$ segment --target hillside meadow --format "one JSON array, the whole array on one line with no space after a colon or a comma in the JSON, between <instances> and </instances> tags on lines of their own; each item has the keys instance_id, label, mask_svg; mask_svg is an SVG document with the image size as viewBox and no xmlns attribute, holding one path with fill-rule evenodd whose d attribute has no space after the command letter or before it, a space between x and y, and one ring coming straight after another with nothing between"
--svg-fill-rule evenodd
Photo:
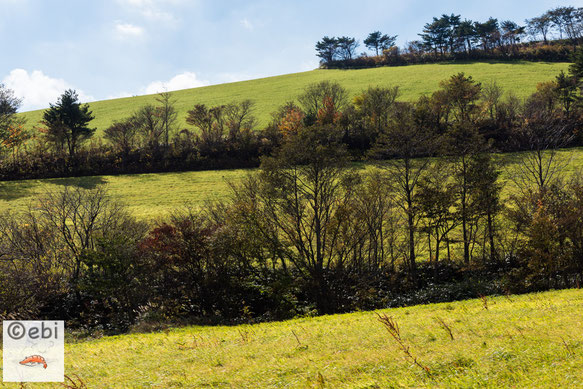
<instances>
[{"instance_id":1,"label":"hillside meadow","mask_svg":"<svg viewBox=\"0 0 583 389\"><path fill-rule=\"evenodd\" d=\"M514 296L505 296L383 310L375 312L362 312L249 325L205 327L197 326L168 329L159 332L143 334L138 333L79 341L71 338L66 342L65 373L75 379L80 378L90 388L154 388L203 387L370 388L427 387L456 388L478 388L522 387L555 388L580 387L583 383L583 321L583 291L576 289ZM398 325L400 338L412 357L407 357L402 348L379 321L377 313L388 316ZM39 388L61 387L57 384L37 384L22 387ZM0 384L4 388L17 388L16 384Z\"/></svg>"},{"instance_id":2,"label":"hillside meadow","mask_svg":"<svg viewBox=\"0 0 583 389\"><path fill-rule=\"evenodd\" d=\"M511 91L519 97L524 98L533 92L539 82L550 80L557 76L561 70L567 71L569 63L519 62L481 62L479 63L450 63L432 64L352 70L317 70L258 79L183 90L172 92L178 114L178 125L180 129L187 126L185 120L186 112L196 104L218 105L250 99L256 101L255 112L260 128L268 123L270 116L278 107L300 95L307 85L324 80L336 80L345 87L352 96L371 86L399 86L401 93L400 100L410 101L438 89L440 81L460 72L464 72L480 82L487 83L495 81L506 91ZM92 102L90 106L95 116L92 126L97 128L97 136L114 121L127 117L140 107L149 103L155 103L156 94ZM21 113L27 120L27 126L31 127L38 124L42 117L43 110Z\"/></svg>"},{"instance_id":3,"label":"hillside meadow","mask_svg":"<svg viewBox=\"0 0 583 389\"><path fill-rule=\"evenodd\" d=\"M144 174L45 179L0 182L0 211L10 210L17 212L24 211L30 206L35 208L35 198L48 191L54 191L68 185L90 189L100 185L106 185L110 195L127 206L132 214L142 220L156 220L169 215L175 210L185 209L187 207L203 207L206 202L225 199L229 192L229 182L237 183L247 175L253 173L255 169L233 169L231 170L194 171L189 172ZM564 172L570 175L583 165L583 148L561 150L559 154L560 158L568 162L564 168ZM521 153L497 154L497 159L501 162L502 180L507 183L515 171L521 157ZM373 169L375 164L353 164L355 169ZM508 193L510 185L507 185L504 193Z\"/></svg>"}]
</instances>

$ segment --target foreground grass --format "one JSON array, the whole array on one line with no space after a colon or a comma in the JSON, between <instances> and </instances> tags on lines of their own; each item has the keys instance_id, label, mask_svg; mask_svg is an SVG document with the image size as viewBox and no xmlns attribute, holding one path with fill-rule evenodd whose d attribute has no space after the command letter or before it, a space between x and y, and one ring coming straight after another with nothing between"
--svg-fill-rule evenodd
<instances>
[{"instance_id":1,"label":"foreground grass","mask_svg":"<svg viewBox=\"0 0 583 389\"><path fill-rule=\"evenodd\" d=\"M171 173L159 173L112 176L101 176L0 182L0 212L7 210L18 212L24 211L30 206L34 207L36 198L47 191L58 190L66 185L79 186L86 188L93 188L104 183L112 197L127 205L130 212L141 220L151 220L166 217L175 210L187 207L203 207L207 201L224 199L229 193L228 182L238 182L254 170L236 169L225 170ZM570 161L563 170L568 176L583 166L583 148L564 150L560 152L561 158ZM519 153L497 155L497 158L506 165L502 170L502 181L508 183L512 175L516 172L520 157ZM369 169L374 165L358 164L358 168ZM504 189L507 194L509 185Z\"/></svg>"},{"instance_id":2,"label":"foreground grass","mask_svg":"<svg viewBox=\"0 0 583 389\"><path fill-rule=\"evenodd\" d=\"M299 319L282 322L230 327L189 327L148 334L134 334L66 344L66 374L80 376L90 388L101 387L328 387L372 388L411 387L542 387L555 388L580 387L583 383L583 290L567 290L517 296L487 298L487 310L481 299L378 311L391 316L399 325L402 339L418 362L429 369L429 374L411 362L377 319L376 313L367 312ZM449 334L440 320L451 329L453 340ZM48 384L29 387L56 387ZM6 389L18 386L5 384Z\"/></svg>"},{"instance_id":3,"label":"foreground grass","mask_svg":"<svg viewBox=\"0 0 583 389\"><path fill-rule=\"evenodd\" d=\"M173 97L177 100L178 124L181 129L187 126L185 120L186 112L196 104L203 103L211 106L251 99L257 103L255 113L261 126L267 125L271 113L287 101L295 100L302 92L307 85L324 80L336 80L348 89L350 94L354 95L371 86L400 86L402 100L413 100L424 94L428 94L438 89L440 81L460 72L464 72L480 82L486 83L495 81L507 91L511 91L519 97L525 97L534 92L537 83L553 79L562 70L567 71L568 63L536 63L532 62L486 63L479 63L432 64L353 70L317 70L240 82L217 85L173 92ZM114 121L129 116L139 107L149 103L155 103L155 95L148 95L94 102L90 104L96 119L90 124L98 129L97 136ZM42 109L21 114L27 119L27 126L31 127L39 122L42 117Z\"/></svg>"}]
</instances>

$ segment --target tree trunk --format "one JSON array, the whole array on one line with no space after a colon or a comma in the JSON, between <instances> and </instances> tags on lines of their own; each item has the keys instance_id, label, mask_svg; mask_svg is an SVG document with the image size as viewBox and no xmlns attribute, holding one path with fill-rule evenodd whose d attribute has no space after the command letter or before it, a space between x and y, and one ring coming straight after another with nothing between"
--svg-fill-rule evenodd
<instances>
[{"instance_id":1,"label":"tree trunk","mask_svg":"<svg viewBox=\"0 0 583 389\"><path fill-rule=\"evenodd\" d=\"M414 220L411 208L413 204L409 203L408 225L409 233L409 258L411 274L412 278L415 280L417 276L417 270L415 250L415 236Z\"/></svg>"},{"instance_id":2,"label":"tree trunk","mask_svg":"<svg viewBox=\"0 0 583 389\"><path fill-rule=\"evenodd\" d=\"M490 252L491 260L497 260L497 255L494 240L494 230L492 213L490 212L489 211L487 216L488 222L488 231L490 247Z\"/></svg>"}]
</instances>

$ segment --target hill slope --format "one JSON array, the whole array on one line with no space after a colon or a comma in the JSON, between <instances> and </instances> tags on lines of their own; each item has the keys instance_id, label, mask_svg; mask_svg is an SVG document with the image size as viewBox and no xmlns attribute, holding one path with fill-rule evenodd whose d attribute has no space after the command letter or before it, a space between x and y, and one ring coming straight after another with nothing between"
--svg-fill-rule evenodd
<instances>
[{"instance_id":1,"label":"hill slope","mask_svg":"<svg viewBox=\"0 0 583 389\"><path fill-rule=\"evenodd\" d=\"M256 114L262 127L269 121L270 113L286 102L295 99L307 85L327 79L338 81L354 95L370 86L400 86L402 100L411 100L437 89L440 81L460 72L464 72L478 81L483 83L495 81L507 91L511 91L519 97L524 97L533 92L538 82L552 79L562 70L567 70L568 63L548 63L517 62L513 63L498 63L434 64L354 70L318 70L226 84L184 90L172 92L177 101L176 105L180 128L186 126L185 119L186 112L199 102L212 106L249 99L256 101ZM98 128L98 134L115 120L124 118L141 106L155 101L155 95L133 97L101 101L90 103L96 118L91 124ZM42 109L21 114L28 120L28 126L37 124L42 116Z\"/></svg>"},{"instance_id":2,"label":"hill slope","mask_svg":"<svg viewBox=\"0 0 583 389\"><path fill-rule=\"evenodd\" d=\"M110 337L66 345L66 373L79 375L90 387L328 387L372 388L409 387L472 387L489 388L512 387L565 388L583 386L583 335L580 318L583 314L583 290L567 290L518 296L487 298L487 309L481 299L384 310L398 323L404 344L419 363L429 369L428 374L408 358L372 312L367 312L299 319L284 322L228 327L191 327L155 333Z\"/></svg>"}]
</instances>

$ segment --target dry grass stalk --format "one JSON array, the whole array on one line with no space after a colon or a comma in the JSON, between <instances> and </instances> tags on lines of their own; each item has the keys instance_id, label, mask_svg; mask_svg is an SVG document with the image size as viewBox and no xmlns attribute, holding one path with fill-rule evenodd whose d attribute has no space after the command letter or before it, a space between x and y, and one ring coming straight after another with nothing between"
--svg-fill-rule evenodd
<instances>
[{"instance_id":1,"label":"dry grass stalk","mask_svg":"<svg viewBox=\"0 0 583 389\"><path fill-rule=\"evenodd\" d=\"M65 383L61 384L63 388L70 389L86 389L88 388L84 381L77 375L73 373L73 376L72 376L65 375Z\"/></svg>"},{"instance_id":2,"label":"dry grass stalk","mask_svg":"<svg viewBox=\"0 0 583 389\"><path fill-rule=\"evenodd\" d=\"M435 317L435 319L448 333L452 341L454 340L454 337L450 327L439 317Z\"/></svg>"},{"instance_id":3,"label":"dry grass stalk","mask_svg":"<svg viewBox=\"0 0 583 389\"><path fill-rule=\"evenodd\" d=\"M573 356L575 353L571 346L569 346L569 345L562 336L560 338L569 355Z\"/></svg>"},{"instance_id":4,"label":"dry grass stalk","mask_svg":"<svg viewBox=\"0 0 583 389\"><path fill-rule=\"evenodd\" d=\"M406 356L409 359L417 366L424 370L428 374L432 373L429 368L418 361L417 357L412 354L410 350L410 346L403 340L400 334L400 330L397 322L393 318L388 316L385 314L381 316L381 315L377 313L378 321L382 323L392 337Z\"/></svg>"},{"instance_id":5,"label":"dry grass stalk","mask_svg":"<svg viewBox=\"0 0 583 389\"><path fill-rule=\"evenodd\" d=\"M301 348L302 344L299 338L293 329L291 331L295 338L298 344L298 346L300 346Z\"/></svg>"},{"instance_id":6,"label":"dry grass stalk","mask_svg":"<svg viewBox=\"0 0 583 389\"><path fill-rule=\"evenodd\" d=\"M482 301L483 305L483 308L486 310L488 310L488 300L486 296L480 294L479 297Z\"/></svg>"}]
</instances>

